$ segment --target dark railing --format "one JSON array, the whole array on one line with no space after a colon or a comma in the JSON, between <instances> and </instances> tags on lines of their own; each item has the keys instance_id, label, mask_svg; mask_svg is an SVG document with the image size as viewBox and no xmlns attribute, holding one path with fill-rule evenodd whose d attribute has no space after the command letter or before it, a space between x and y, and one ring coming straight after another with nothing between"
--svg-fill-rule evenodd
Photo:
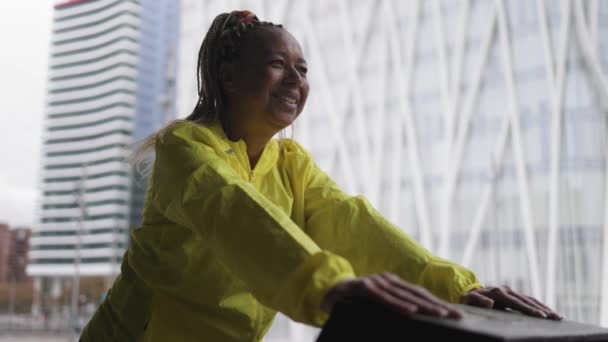
<instances>
[{"instance_id":1,"label":"dark railing","mask_svg":"<svg viewBox=\"0 0 608 342\"><path fill-rule=\"evenodd\" d=\"M566 320L554 321L525 316L516 312L483 309L465 305L458 305L464 312L464 317L458 320L434 318L418 315L406 317L379 304L359 299L353 299L336 304L330 318L326 323L316 342L347 341L500 341L608 341L608 329Z\"/></svg>"}]
</instances>

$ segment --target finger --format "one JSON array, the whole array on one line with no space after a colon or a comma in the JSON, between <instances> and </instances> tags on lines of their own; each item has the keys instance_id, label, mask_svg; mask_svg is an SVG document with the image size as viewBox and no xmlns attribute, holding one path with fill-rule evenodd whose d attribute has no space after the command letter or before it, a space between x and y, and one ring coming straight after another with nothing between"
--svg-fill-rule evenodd
<instances>
[{"instance_id":1,"label":"finger","mask_svg":"<svg viewBox=\"0 0 608 342\"><path fill-rule=\"evenodd\" d=\"M395 286L404 290L412 293L426 301L433 303L436 305L444 307L447 309L451 308L447 303L436 297L428 291L418 286L411 284L407 283L397 276L392 274L383 274L379 275Z\"/></svg>"},{"instance_id":2,"label":"finger","mask_svg":"<svg viewBox=\"0 0 608 342\"><path fill-rule=\"evenodd\" d=\"M419 286L408 283L404 281L396 275L390 274L382 274L381 276L389 281L394 285L408 292L412 293L426 301L430 302L434 304L445 308L446 309L454 309L448 303L435 296L427 290Z\"/></svg>"},{"instance_id":3,"label":"finger","mask_svg":"<svg viewBox=\"0 0 608 342\"><path fill-rule=\"evenodd\" d=\"M516 297L510 294L502 288L495 288L491 290L493 299L497 302L506 307L514 309L528 315L537 317L542 318L546 318L547 316L542 310L538 309L534 306L527 304L523 301Z\"/></svg>"},{"instance_id":4,"label":"finger","mask_svg":"<svg viewBox=\"0 0 608 342\"><path fill-rule=\"evenodd\" d=\"M514 296L515 296L526 303L527 304L532 306L541 311L545 314L546 318L556 319L555 316L559 316L552 310L533 298L528 296L523 295L513 291L508 292Z\"/></svg>"},{"instance_id":5,"label":"finger","mask_svg":"<svg viewBox=\"0 0 608 342\"><path fill-rule=\"evenodd\" d=\"M524 296L526 297L534 302L538 305L546 310L552 311L552 309L547 306L533 297L529 296Z\"/></svg>"},{"instance_id":6,"label":"finger","mask_svg":"<svg viewBox=\"0 0 608 342\"><path fill-rule=\"evenodd\" d=\"M408 316L418 311L418 306L412 303L406 302L388 292L383 289L377 284L377 280L368 278L363 280L365 291L368 296L371 300L375 300L380 302L388 306L397 310L403 314Z\"/></svg>"},{"instance_id":7,"label":"finger","mask_svg":"<svg viewBox=\"0 0 608 342\"><path fill-rule=\"evenodd\" d=\"M407 300L412 300L420 306L423 307L426 312L433 314L437 314L442 317L458 318L462 318L462 312L456 308L436 297L426 290L418 286L407 283L395 275L389 274L382 274L381 277L391 285L391 291L396 291L393 293L398 294Z\"/></svg>"},{"instance_id":8,"label":"finger","mask_svg":"<svg viewBox=\"0 0 608 342\"><path fill-rule=\"evenodd\" d=\"M563 318L559 314L533 297L524 295L509 289L508 293L520 299L526 303L544 312L547 318L554 320L560 320Z\"/></svg>"},{"instance_id":9,"label":"finger","mask_svg":"<svg viewBox=\"0 0 608 342\"><path fill-rule=\"evenodd\" d=\"M540 305L534 301L533 301L527 296L525 296L521 294L511 290L507 290L508 294L517 298L528 305L538 310L542 311L546 314L548 314L547 310L544 306Z\"/></svg>"},{"instance_id":10,"label":"finger","mask_svg":"<svg viewBox=\"0 0 608 342\"><path fill-rule=\"evenodd\" d=\"M544 308L549 311L548 318L555 320L562 320L563 318L563 316L558 313L547 306L541 302L536 299L532 297L528 297L528 298Z\"/></svg>"},{"instance_id":11,"label":"finger","mask_svg":"<svg viewBox=\"0 0 608 342\"><path fill-rule=\"evenodd\" d=\"M383 289L391 294L396 297L406 302L414 304L418 306L418 312L422 314L430 315L431 316L444 317L448 316L449 312L447 309L430 301L425 298L418 297L417 294L408 291L404 289L398 285L392 283L384 278L379 278L378 281L381 285Z\"/></svg>"},{"instance_id":12,"label":"finger","mask_svg":"<svg viewBox=\"0 0 608 342\"><path fill-rule=\"evenodd\" d=\"M463 297L463 304L485 308L489 309L494 307L494 300L482 294L474 292L470 292L472 293L469 293Z\"/></svg>"},{"instance_id":13,"label":"finger","mask_svg":"<svg viewBox=\"0 0 608 342\"><path fill-rule=\"evenodd\" d=\"M535 298L530 296L523 296L525 297L532 301L545 310L555 313L556 313L555 311L546 305Z\"/></svg>"}]
</instances>

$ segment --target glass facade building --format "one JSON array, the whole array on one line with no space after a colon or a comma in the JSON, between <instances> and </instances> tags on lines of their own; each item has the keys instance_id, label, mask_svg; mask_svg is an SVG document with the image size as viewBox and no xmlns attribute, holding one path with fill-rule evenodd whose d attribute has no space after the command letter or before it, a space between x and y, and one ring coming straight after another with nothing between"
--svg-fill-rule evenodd
<instances>
[{"instance_id":1,"label":"glass facade building","mask_svg":"<svg viewBox=\"0 0 608 342\"><path fill-rule=\"evenodd\" d=\"M142 182L135 179L127 159L128 149L132 144L160 127L175 115L174 87L180 12L178 1L164 0L70 0L56 3L54 7L49 64L49 72L40 186L39 225L33 229L27 274L34 277L35 288L39 290L43 281L50 280L55 294L63 285L63 281L77 272L83 276L106 276L111 278L118 273L122 255L128 243L128 232L138 225L143 197Z\"/></svg>"},{"instance_id":2,"label":"glass facade building","mask_svg":"<svg viewBox=\"0 0 608 342\"><path fill-rule=\"evenodd\" d=\"M349 193L365 195L382 213L436 254L471 267L485 284L505 284L543 300L573 320L608 325L608 220L607 123L608 100L608 1L580 1L472 1L468 0L430 1L362 0L312 1L183 1L178 93L178 114L185 117L196 101L196 53L213 18L219 13L236 9L251 9L263 20L281 23L300 41L308 61L311 92L306 109L293 128L293 135L312 152L320 165ZM308 341L314 332L279 316L267 339Z\"/></svg>"}]
</instances>

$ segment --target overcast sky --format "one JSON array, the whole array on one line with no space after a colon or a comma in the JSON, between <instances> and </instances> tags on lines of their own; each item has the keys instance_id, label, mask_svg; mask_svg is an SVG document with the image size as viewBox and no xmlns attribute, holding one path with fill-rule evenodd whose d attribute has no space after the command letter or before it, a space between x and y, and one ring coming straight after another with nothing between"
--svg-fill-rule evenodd
<instances>
[{"instance_id":1,"label":"overcast sky","mask_svg":"<svg viewBox=\"0 0 608 342\"><path fill-rule=\"evenodd\" d=\"M1 0L0 5L0 124L2 128L0 136L0 222L8 223L12 226L33 225L35 221L35 205L38 198L38 178L40 162L43 116L46 87L46 81L53 0Z\"/></svg>"}]
</instances>

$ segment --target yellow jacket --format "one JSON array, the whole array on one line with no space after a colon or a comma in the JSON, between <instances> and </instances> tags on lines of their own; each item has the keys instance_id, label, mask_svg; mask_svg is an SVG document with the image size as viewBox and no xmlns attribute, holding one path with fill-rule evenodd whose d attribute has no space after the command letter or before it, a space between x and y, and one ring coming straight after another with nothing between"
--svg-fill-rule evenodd
<instances>
[{"instance_id":1,"label":"yellow jacket","mask_svg":"<svg viewBox=\"0 0 608 342\"><path fill-rule=\"evenodd\" d=\"M335 284L348 278L382 272L392 272L413 283L420 284L445 300L457 302L462 294L481 286L472 271L436 257L385 219L362 196L350 196L342 192L301 146L291 139L271 140L265 148L254 170L250 169L245 143L229 141L219 124L203 126L183 121L170 129L156 144L156 158L146 197L142 226L133 232L131 244L123 259L121 275L116 279L107 297L83 332L82 341L259 341L265 334L278 310L297 321L319 326L328 318L320 309L323 296Z\"/></svg>"}]
</instances>

